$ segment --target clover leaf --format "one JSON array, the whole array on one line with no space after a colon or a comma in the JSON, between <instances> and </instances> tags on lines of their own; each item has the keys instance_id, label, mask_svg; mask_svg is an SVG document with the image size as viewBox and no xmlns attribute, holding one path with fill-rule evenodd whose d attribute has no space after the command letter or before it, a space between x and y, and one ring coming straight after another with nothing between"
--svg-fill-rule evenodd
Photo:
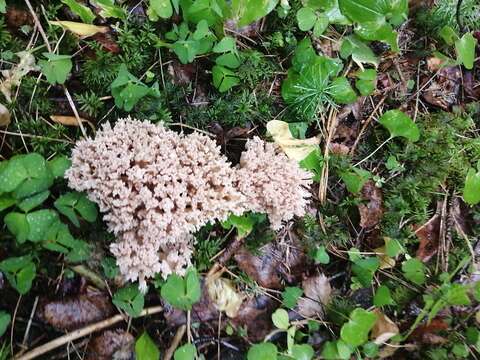
<instances>
[{"instance_id":1,"label":"clover leaf","mask_svg":"<svg viewBox=\"0 0 480 360\"><path fill-rule=\"evenodd\" d=\"M20 257L15 257L9 258L0 262L0 270L4 273L12 287L14 287L19 293L23 295L27 293L30 289L33 281L36 275L36 266L32 261L30 256L22 256Z\"/></svg>"},{"instance_id":2,"label":"clover leaf","mask_svg":"<svg viewBox=\"0 0 480 360\"><path fill-rule=\"evenodd\" d=\"M80 224L78 219L78 215L85 220L89 222L93 222L96 220L98 213L96 205L87 198L85 194L77 192L71 192L64 194L55 201L54 205L57 210L64 215L68 217L71 222L79 228Z\"/></svg>"},{"instance_id":3,"label":"clover leaf","mask_svg":"<svg viewBox=\"0 0 480 360\"><path fill-rule=\"evenodd\" d=\"M51 84L63 84L65 81L73 66L70 55L60 55L52 53L42 53L48 60L40 60L39 65L48 82Z\"/></svg>"},{"instance_id":4,"label":"clover leaf","mask_svg":"<svg viewBox=\"0 0 480 360\"><path fill-rule=\"evenodd\" d=\"M144 306L144 296L138 288L138 285L132 283L132 285L119 289L114 295L112 299L113 304L123 310L129 315L133 317L139 316Z\"/></svg>"},{"instance_id":5,"label":"clover leaf","mask_svg":"<svg viewBox=\"0 0 480 360\"><path fill-rule=\"evenodd\" d=\"M183 278L176 274L169 275L166 282L161 289L161 297L171 305L176 308L184 310L190 310L194 304L200 300L201 292L200 282L196 270L192 268L186 274Z\"/></svg>"}]
</instances>

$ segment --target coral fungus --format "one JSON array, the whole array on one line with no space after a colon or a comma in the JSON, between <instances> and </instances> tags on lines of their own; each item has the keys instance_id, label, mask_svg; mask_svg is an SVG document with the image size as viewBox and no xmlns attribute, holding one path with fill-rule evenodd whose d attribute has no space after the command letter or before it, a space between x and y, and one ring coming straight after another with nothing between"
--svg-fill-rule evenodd
<instances>
[{"instance_id":1,"label":"coral fungus","mask_svg":"<svg viewBox=\"0 0 480 360\"><path fill-rule=\"evenodd\" d=\"M207 223L217 220L225 220L231 213L239 215L246 211L267 212L273 228L278 229L282 222L303 214L308 196L308 173L300 169L295 161L290 160L271 144L265 143L258 138L248 141L247 148L237 168L232 167L221 153L214 141L203 135L194 133L188 135L178 134L159 125L130 119L121 119L112 127L107 123L94 138L79 141L72 153L72 167L65 173L71 187L79 191L86 191L90 199L98 203L110 230L119 240L111 245L111 251L115 255L122 274L129 280L139 279L141 288L146 288L145 280L159 271L164 277L173 272L181 274L190 264L194 232Z\"/></svg>"}]
</instances>

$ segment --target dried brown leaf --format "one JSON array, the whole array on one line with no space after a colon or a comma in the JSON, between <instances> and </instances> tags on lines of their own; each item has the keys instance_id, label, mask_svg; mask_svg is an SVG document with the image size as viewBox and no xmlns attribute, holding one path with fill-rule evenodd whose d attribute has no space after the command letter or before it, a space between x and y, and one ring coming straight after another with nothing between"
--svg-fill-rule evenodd
<instances>
[{"instance_id":1,"label":"dried brown leaf","mask_svg":"<svg viewBox=\"0 0 480 360\"><path fill-rule=\"evenodd\" d=\"M377 319L375 324L371 332L371 339L378 345L384 344L395 335L399 334L399 329L397 325L381 311L379 309L375 309L373 312L377 315Z\"/></svg>"},{"instance_id":2,"label":"dried brown leaf","mask_svg":"<svg viewBox=\"0 0 480 360\"><path fill-rule=\"evenodd\" d=\"M37 315L41 320L58 329L63 330L73 330L91 323L105 319L113 313L113 308L107 294L100 292L91 290L84 294L82 294L72 297L68 297L62 300L55 300L51 301L45 298L40 299Z\"/></svg>"},{"instance_id":3,"label":"dried brown leaf","mask_svg":"<svg viewBox=\"0 0 480 360\"><path fill-rule=\"evenodd\" d=\"M384 210L383 207L383 195L381 189L377 187L373 181L369 179L364 185L361 191L361 196L363 201L358 207L360 214L360 226L364 228L371 228L375 226L379 223L382 218Z\"/></svg>"},{"instance_id":4,"label":"dried brown leaf","mask_svg":"<svg viewBox=\"0 0 480 360\"><path fill-rule=\"evenodd\" d=\"M101 360L118 359L116 360L125 359L133 359L135 355L134 347L135 339L131 334L121 329L109 330L105 331L91 340L88 345L86 360Z\"/></svg>"},{"instance_id":5,"label":"dried brown leaf","mask_svg":"<svg viewBox=\"0 0 480 360\"><path fill-rule=\"evenodd\" d=\"M437 210L437 213L423 225L419 227L414 231L416 235L419 240L419 247L416 253L416 257L422 261L427 262L438 252L440 231L441 217Z\"/></svg>"},{"instance_id":6,"label":"dried brown leaf","mask_svg":"<svg viewBox=\"0 0 480 360\"><path fill-rule=\"evenodd\" d=\"M321 274L319 275L310 277L303 281L302 284L304 296L298 300L298 310L301 315L305 317L310 317L317 316L322 317L324 312L324 306L328 304L331 298L332 289L328 279L325 275Z\"/></svg>"}]
</instances>

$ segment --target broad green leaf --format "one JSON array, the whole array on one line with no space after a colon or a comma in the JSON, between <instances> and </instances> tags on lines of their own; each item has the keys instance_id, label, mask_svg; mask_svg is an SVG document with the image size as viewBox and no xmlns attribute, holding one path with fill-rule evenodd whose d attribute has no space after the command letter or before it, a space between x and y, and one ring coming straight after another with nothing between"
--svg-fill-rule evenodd
<instances>
[{"instance_id":1,"label":"broad green leaf","mask_svg":"<svg viewBox=\"0 0 480 360\"><path fill-rule=\"evenodd\" d=\"M11 158L7 163L0 168L0 188L2 192L11 192L17 188L28 176L28 173L22 163L22 156L16 156Z\"/></svg>"},{"instance_id":2,"label":"broad green leaf","mask_svg":"<svg viewBox=\"0 0 480 360\"><path fill-rule=\"evenodd\" d=\"M455 43L459 38L459 37L455 30L451 27L446 25L440 30L439 34L442 38L447 44L448 45L454 45Z\"/></svg>"},{"instance_id":3,"label":"broad green leaf","mask_svg":"<svg viewBox=\"0 0 480 360\"><path fill-rule=\"evenodd\" d=\"M237 20L237 26L240 28L245 26L260 19L268 14L273 11L277 4L278 4L278 0L232 0L232 13L233 17Z\"/></svg>"},{"instance_id":4,"label":"broad green leaf","mask_svg":"<svg viewBox=\"0 0 480 360\"><path fill-rule=\"evenodd\" d=\"M150 0L149 3L149 7L147 11L150 20L155 21L156 21L160 18L166 19L170 18L173 14L173 8L170 0Z\"/></svg>"},{"instance_id":5,"label":"broad green leaf","mask_svg":"<svg viewBox=\"0 0 480 360\"><path fill-rule=\"evenodd\" d=\"M286 287L284 291L282 293L282 297L283 301L282 302L285 307L292 309L296 306L298 299L302 296L303 292L303 290L297 287Z\"/></svg>"},{"instance_id":6,"label":"broad green leaf","mask_svg":"<svg viewBox=\"0 0 480 360\"><path fill-rule=\"evenodd\" d=\"M367 356L370 358L377 358L377 356L379 353L379 347L375 342L371 341L369 342L368 342L362 346L362 349L366 356Z\"/></svg>"},{"instance_id":7,"label":"broad green leaf","mask_svg":"<svg viewBox=\"0 0 480 360\"><path fill-rule=\"evenodd\" d=\"M327 341L324 346L321 354L323 359L330 360L346 360L350 359L350 357L353 351L350 346L345 343L341 340L335 341Z\"/></svg>"},{"instance_id":8,"label":"broad green leaf","mask_svg":"<svg viewBox=\"0 0 480 360\"><path fill-rule=\"evenodd\" d=\"M390 134L392 138L397 137L403 137L413 142L419 141L420 136L420 132L417 126L410 117L403 112L399 110L389 110L382 115L379 120L379 123L389 130Z\"/></svg>"},{"instance_id":9,"label":"broad green leaf","mask_svg":"<svg viewBox=\"0 0 480 360\"><path fill-rule=\"evenodd\" d=\"M316 53L312 46L310 38L305 38L299 42L295 49L292 59L292 67L296 72L300 72L303 68L308 66L314 64L317 57Z\"/></svg>"},{"instance_id":10,"label":"broad green leaf","mask_svg":"<svg viewBox=\"0 0 480 360\"><path fill-rule=\"evenodd\" d=\"M158 88L158 83L154 83L150 88L144 84L129 72L125 64L122 64L119 68L117 77L110 86L112 95L115 100L115 105L119 108L129 111L136 105L141 98L148 95L156 97L160 96Z\"/></svg>"},{"instance_id":11,"label":"broad green leaf","mask_svg":"<svg viewBox=\"0 0 480 360\"><path fill-rule=\"evenodd\" d=\"M370 22L379 22L384 20L385 16L380 5L383 1L373 0L338 0L340 9L343 14L355 22L361 23Z\"/></svg>"},{"instance_id":12,"label":"broad green leaf","mask_svg":"<svg viewBox=\"0 0 480 360\"><path fill-rule=\"evenodd\" d=\"M226 221L222 222L222 226L226 229L231 229L233 226L237 231L237 235L242 237L246 237L253 230L254 226L259 220L258 215L251 213L247 213L240 216L231 214Z\"/></svg>"},{"instance_id":13,"label":"broad green leaf","mask_svg":"<svg viewBox=\"0 0 480 360\"><path fill-rule=\"evenodd\" d=\"M136 360L156 360L160 359L160 353L155 343L150 337L146 331L135 341L135 356Z\"/></svg>"},{"instance_id":14,"label":"broad green leaf","mask_svg":"<svg viewBox=\"0 0 480 360\"><path fill-rule=\"evenodd\" d=\"M355 92L352 88L347 78L345 77L338 77L332 81L328 89L328 92L333 98L337 103L344 104L350 104L356 102L357 96Z\"/></svg>"},{"instance_id":15,"label":"broad green leaf","mask_svg":"<svg viewBox=\"0 0 480 360\"><path fill-rule=\"evenodd\" d=\"M126 10L121 7L115 4L115 0L90 0L91 3L101 9L99 13L100 16L104 18L117 18L123 20L127 19L126 18Z\"/></svg>"},{"instance_id":16,"label":"broad green leaf","mask_svg":"<svg viewBox=\"0 0 480 360\"><path fill-rule=\"evenodd\" d=\"M398 44L398 35L393 29L391 25L387 23L377 22L365 22L367 23L362 23L355 27L355 33L363 39L370 41L381 41L387 43L390 47L392 51L397 52L399 51Z\"/></svg>"},{"instance_id":17,"label":"broad green leaf","mask_svg":"<svg viewBox=\"0 0 480 360\"><path fill-rule=\"evenodd\" d=\"M42 53L48 60L40 60L39 65L48 82L51 84L62 84L66 81L67 77L73 67L70 55L60 55L52 53Z\"/></svg>"},{"instance_id":18,"label":"broad green leaf","mask_svg":"<svg viewBox=\"0 0 480 360\"><path fill-rule=\"evenodd\" d=\"M2 337L11 321L11 317L10 314L4 311L0 311L0 338Z\"/></svg>"},{"instance_id":19,"label":"broad green leaf","mask_svg":"<svg viewBox=\"0 0 480 360\"><path fill-rule=\"evenodd\" d=\"M161 289L161 296L171 305L176 308L184 310L190 310L194 304L200 300L201 292L200 282L197 273L195 269L190 269L187 273L184 278L174 274L169 275L166 282Z\"/></svg>"},{"instance_id":20,"label":"broad green leaf","mask_svg":"<svg viewBox=\"0 0 480 360\"><path fill-rule=\"evenodd\" d=\"M19 205L17 205L22 211L27 212L40 205L50 196L50 191L46 190L44 191L36 194L24 199L17 204Z\"/></svg>"},{"instance_id":21,"label":"broad green leaf","mask_svg":"<svg viewBox=\"0 0 480 360\"><path fill-rule=\"evenodd\" d=\"M234 38L227 36L226 36L219 42L213 47L212 51L216 53L218 53L231 52L236 50L236 42Z\"/></svg>"},{"instance_id":22,"label":"broad green leaf","mask_svg":"<svg viewBox=\"0 0 480 360\"><path fill-rule=\"evenodd\" d=\"M377 290L374 296L373 302L376 307L381 307L387 305L394 305L395 303L392 298L391 295L390 290L387 286L383 285L377 289Z\"/></svg>"},{"instance_id":23,"label":"broad green leaf","mask_svg":"<svg viewBox=\"0 0 480 360\"><path fill-rule=\"evenodd\" d=\"M313 34L315 37L319 37L324 33L327 28L329 24L329 18L324 14L319 14L316 21L315 22L313 29Z\"/></svg>"},{"instance_id":24,"label":"broad green leaf","mask_svg":"<svg viewBox=\"0 0 480 360\"><path fill-rule=\"evenodd\" d=\"M272 321L274 325L278 328L283 330L287 330L289 326L289 319L288 312L284 309L278 308L272 315Z\"/></svg>"},{"instance_id":25,"label":"broad green leaf","mask_svg":"<svg viewBox=\"0 0 480 360\"><path fill-rule=\"evenodd\" d=\"M345 171L340 173L341 178L345 184L348 191L353 194L358 194L363 187L366 182L371 178L371 173L365 170L357 168L353 168L352 171Z\"/></svg>"},{"instance_id":26,"label":"broad green leaf","mask_svg":"<svg viewBox=\"0 0 480 360\"><path fill-rule=\"evenodd\" d=\"M298 26L301 31L307 31L313 28L317 19L317 17L315 13L312 9L307 7L302 7L304 8L299 9L296 15Z\"/></svg>"},{"instance_id":27,"label":"broad green leaf","mask_svg":"<svg viewBox=\"0 0 480 360\"><path fill-rule=\"evenodd\" d=\"M61 0L61 2L67 5L73 13L79 16L81 20L85 23L92 24L95 18L95 16L90 8L80 3L75 0Z\"/></svg>"},{"instance_id":28,"label":"broad green leaf","mask_svg":"<svg viewBox=\"0 0 480 360\"><path fill-rule=\"evenodd\" d=\"M352 266L352 271L355 276L356 280L362 285L360 286L366 287L370 286L373 279L374 274L378 269L380 265L380 260L376 257L370 257L368 258L363 258L356 260Z\"/></svg>"},{"instance_id":29,"label":"broad green leaf","mask_svg":"<svg viewBox=\"0 0 480 360\"><path fill-rule=\"evenodd\" d=\"M277 360L277 355L278 351L275 345L271 343L266 342L264 343L255 344L251 346L247 354L247 360Z\"/></svg>"},{"instance_id":30,"label":"broad green leaf","mask_svg":"<svg viewBox=\"0 0 480 360\"><path fill-rule=\"evenodd\" d=\"M228 52L221 55L215 59L216 64L227 67L231 69L235 69L239 67L241 64L241 62L237 54L236 54L232 52Z\"/></svg>"},{"instance_id":31,"label":"broad green leaf","mask_svg":"<svg viewBox=\"0 0 480 360\"><path fill-rule=\"evenodd\" d=\"M326 250L325 246L321 245L322 246L318 246L314 253L314 259L316 263L321 264L328 264L330 261L330 257Z\"/></svg>"},{"instance_id":32,"label":"broad green leaf","mask_svg":"<svg viewBox=\"0 0 480 360\"><path fill-rule=\"evenodd\" d=\"M2 211L14 205L15 205L16 201L12 196L11 194L6 193L4 194L0 194L0 211Z\"/></svg>"},{"instance_id":33,"label":"broad green leaf","mask_svg":"<svg viewBox=\"0 0 480 360\"><path fill-rule=\"evenodd\" d=\"M27 240L34 242L45 240L45 237L47 232L53 224L59 221L58 214L54 210L46 209L41 209L26 215L26 219L29 226L29 232Z\"/></svg>"},{"instance_id":34,"label":"broad green leaf","mask_svg":"<svg viewBox=\"0 0 480 360\"><path fill-rule=\"evenodd\" d=\"M27 293L30 289L33 281L36 275L36 268L34 264L29 256L22 256L20 257L12 257L0 262L0 269L6 276L9 282L19 293L23 295Z\"/></svg>"},{"instance_id":35,"label":"broad green leaf","mask_svg":"<svg viewBox=\"0 0 480 360\"><path fill-rule=\"evenodd\" d=\"M350 315L349 321L342 326L340 334L343 341L348 344L352 346L359 346L365 343L368 339L368 335L370 331L373 327L378 317L373 313L360 308L354 309Z\"/></svg>"},{"instance_id":36,"label":"broad green leaf","mask_svg":"<svg viewBox=\"0 0 480 360\"><path fill-rule=\"evenodd\" d=\"M71 162L67 157L63 156L57 156L52 159L53 160L48 161L47 165L55 178L63 178L66 170L71 167Z\"/></svg>"},{"instance_id":37,"label":"broad green leaf","mask_svg":"<svg viewBox=\"0 0 480 360\"><path fill-rule=\"evenodd\" d=\"M224 67L219 65L215 65L212 69L213 84L220 92L224 92L239 84L240 80L236 74L232 71Z\"/></svg>"},{"instance_id":38,"label":"broad green leaf","mask_svg":"<svg viewBox=\"0 0 480 360\"><path fill-rule=\"evenodd\" d=\"M192 344L185 344L177 349L174 354L174 360L194 360L196 356L197 350L196 352L196 347Z\"/></svg>"},{"instance_id":39,"label":"broad green leaf","mask_svg":"<svg viewBox=\"0 0 480 360\"><path fill-rule=\"evenodd\" d=\"M7 226L8 230L14 235L19 243L22 243L26 241L30 231L28 223L25 214L13 212L10 212L5 216L4 221Z\"/></svg>"},{"instance_id":40,"label":"broad green leaf","mask_svg":"<svg viewBox=\"0 0 480 360\"><path fill-rule=\"evenodd\" d=\"M314 350L311 345L307 344L303 344L299 345L300 344L296 344L292 346L291 350L291 354L295 360L309 360L313 358L314 354Z\"/></svg>"},{"instance_id":41,"label":"broad green leaf","mask_svg":"<svg viewBox=\"0 0 480 360\"><path fill-rule=\"evenodd\" d=\"M198 52L197 44L198 45L197 41L188 40L179 40L173 44L172 49L178 57L181 63L185 64L193 62Z\"/></svg>"},{"instance_id":42,"label":"broad green leaf","mask_svg":"<svg viewBox=\"0 0 480 360\"><path fill-rule=\"evenodd\" d=\"M347 59L350 55L353 61L363 70L363 64L373 64L376 68L379 64L379 60L369 46L365 42L361 40L355 35L351 35L344 38L340 50L340 55L343 59Z\"/></svg>"},{"instance_id":43,"label":"broad green leaf","mask_svg":"<svg viewBox=\"0 0 480 360\"><path fill-rule=\"evenodd\" d=\"M455 47L457 55L457 60L464 65L466 69L470 70L473 69L474 62L475 58L476 50L477 39L470 33L466 33L459 39L455 43Z\"/></svg>"},{"instance_id":44,"label":"broad green leaf","mask_svg":"<svg viewBox=\"0 0 480 360\"><path fill-rule=\"evenodd\" d=\"M311 171L314 175L312 178L313 181L318 182L320 181L321 174L323 166L323 157L321 153L319 148L315 149L312 152L299 162L300 167L307 170Z\"/></svg>"},{"instance_id":45,"label":"broad green leaf","mask_svg":"<svg viewBox=\"0 0 480 360\"><path fill-rule=\"evenodd\" d=\"M0 13L6 13L6 0L0 0Z\"/></svg>"},{"instance_id":46,"label":"broad green leaf","mask_svg":"<svg viewBox=\"0 0 480 360\"><path fill-rule=\"evenodd\" d=\"M202 39L210 33L208 23L206 20L201 20L197 25L195 32L193 34L193 39L197 41Z\"/></svg>"},{"instance_id":47,"label":"broad green leaf","mask_svg":"<svg viewBox=\"0 0 480 360\"><path fill-rule=\"evenodd\" d=\"M123 310L129 315L133 317L139 316L144 306L144 296L139 290L137 284L132 284L132 285L119 289L114 295L112 299L113 304Z\"/></svg>"},{"instance_id":48,"label":"broad green leaf","mask_svg":"<svg viewBox=\"0 0 480 360\"><path fill-rule=\"evenodd\" d=\"M463 191L463 197L466 203L473 205L480 203L480 170L476 172L474 168L470 168L467 174Z\"/></svg>"},{"instance_id":49,"label":"broad green leaf","mask_svg":"<svg viewBox=\"0 0 480 360\"><path fill-rule=\"evenodd\" d=\"M402 270L406 279L407 279L418 285L424 284L425 280L425 267L423 263L419 260L415 258L410 258L412 259L407 260L402 263Z\"/></svg>"},{"instance_id":50,"label":"broad green leaf","mask_svg":"<svg viewBox=\"0 0 480 360\"><path fill-rule=\"evenodd\" d=\"M366 96L371 95L375 91L376 87L376 78L377 74L376 70L372 69L367 69L357 73L357 79L355 85L358 90L362 96Z\"/></svg>"}]
</instances>

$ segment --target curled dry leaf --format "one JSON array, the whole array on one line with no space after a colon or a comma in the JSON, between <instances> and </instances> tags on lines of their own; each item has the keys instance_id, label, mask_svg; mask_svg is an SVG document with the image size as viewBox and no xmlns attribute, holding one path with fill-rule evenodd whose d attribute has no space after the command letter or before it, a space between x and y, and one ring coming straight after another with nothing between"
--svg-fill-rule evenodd
<instances>
[{"instance_id":1,"label":"curled dry leaf","mask_svg":"<svg viewBox=\"0 0 480 360\"><path fill-rule=\"evenodd\" d=\"M211 300L215 306L219 311L224 311L228 317L232 318L237 316L240 307L243 301L243 296L236 291L231 281L227 279L223 278L219 278L214 275L211 279L207 278L206 283L208 294Z\"/></svg>"},{"instance_id":2,"label":"curled dry leaf","mask_svg":"<svg viewBox=\"0 0 480 360\"><path fill-rule=\"evenodd\" d=\"M272 120L267 123L266 127L268 132L272 137L274 141L285 153L288 157L300 161L306 157L313 151L317 149L320 142L319 137L314 137L306 139L295 139L289 130L289 123L277 120Z\"/></svg>"},{"instance_id":3,"label":"curled dry leaf","mask_svg":"<svg viewBox=\"0 0 480 360\"><path fill-rule=\"evenodd\" d=\"M427 262L438 252L441 222L441 217L440 213L442 208L442 204L440 201L437 205L437 210L436 214L423 225L415 229L415 233L419 241L419 247L416 253L416 257L422 261Z\"/></svg>"},{"instance_id":4,"label":"curled dry leaf","mask_svg":"<svg viewBox=\"0 0 480 360\"><path fill-rule=\"evenodd\" d=\"M369 179L364 185L361 191L361 197L363 201L358 207L360 214L360 226L364 228L371 228L375 226L379 223L382 218L384 210L383 207L383 195L381 189L377 187L373 181Z\"/></svg>"},{"instance_id":5,"label":"curled dry leaf","mask_svg":"<svg viewBox=\"0 0 480 360\"><path fill-rule=\"evenodd\" d=\"M109 330L105 331L91 340L88 345L86 360L98 360L121 359L133 359L135 355L134 347L135 339L131 334L121 329Z\"/></svg>"},{"instance_id":6,"label":"curled dry leaf","mask_svg":"<svg viewBox=\"0 0 480 360\"><path fill-rule=\"evenodd\" d=\"M40 300L37 315L39 319L60 330L73 330L94 322L105 319L113 313L113 308L107 294L98 291L88 290L85 294L81 294L73 297L68 297L62 300L55 300L51 301L44 298Z\"/></svg>"},{"instance_id":7,"label":"curled dry leaf","mask_svg":"<svg viewBox=\"0 0 480 360\"><path fill-rule=\"evenodd\" d=\"M110 29L106 26L99 26L77 22L67 21L49 21L50 24L60 26L69 31L83 38L89 37L94 35L98 33L107 33Z\"/></svg>"},{"instance_id":8,"label":"curled dry leaf","mask_svg":"<svg viewBox=\"0 0 480 360\"><path fill-rule=\"evenodd\" d=\"M5 97L8 103L12 102L11 96L13 88L20 85L21 79L27 74L31 71L35 71L39 69L35 62L35 58L30 52L26 51L22 51L17 53L17 55L20 59L17 65L8 70L2 70L1 72L4 78L0 83L0 90Z\"/></svg>"},{"instance_id":9,"label":"curled dry leaf","mask_svg":"<svg viewBox=\"0 0 480 360\"><path fill-rule=\"evenodd\" d=\"M331 298L332 289L328 279L325 275L322 274L314 276L308 278L302 282L303 292L304 290L304 296L298 300L298 312L305 317L310 317L317 316L322 317L324 312L324 306L328 304Z\"/></svg>"},{"instance_id":10,"label":"curled dry leaf","mask_svg":"<svg viewBox=\"0 0 480 360\"><path fill-rule=\"evenodd\" d=\"M378 345L384 344L390 339L399 333L399 329L397 325L381 311L379 309L375 309L373 312L377 315L377 319L375 324L371 331L371 339Z\"/></svg>"},{"instance_id":11,"label":"curled dry leaf","mask_svg":"<svg viewBox=\"0 0 480 360\"><path fill-rule=\"evenodd\" d=\"M0 127L9 125L11 121L11 118L9 110L2 104L0 104Z\"/></svg>"}]
</instances>

